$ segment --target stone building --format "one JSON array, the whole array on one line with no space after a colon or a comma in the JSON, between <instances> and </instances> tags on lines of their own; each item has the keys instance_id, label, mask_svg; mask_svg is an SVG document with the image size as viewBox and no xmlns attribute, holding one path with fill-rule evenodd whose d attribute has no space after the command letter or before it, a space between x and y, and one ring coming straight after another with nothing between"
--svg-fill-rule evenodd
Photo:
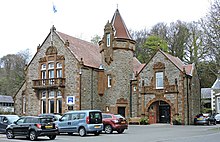
<instances>
[{"instance_id":1,"label":"stone building","mask_svg":"<svg viewBox=\"0 0 220 142\"><path fill-rule=\"evenodd\" d=\"M220 113L220 77L217 77L216 81L214 83L211 88L211 105L212 113Z\"/></svg>"},{"instance_id":2,"label":"stone building","mask_svg":"<svg viewBox=\"0 0 220 142\"><path fill-rule=\"evenodd\" d=\"M92 109L98 109L104 112L119 113L126 117L149 116L151 123L159 123L157 122L167 123L171 122L175 114L180 114L184 124L190 124L194 115L199 112L200 100L200 88L197 73L194 65L184 65L179 59L159 50L152 57L150 61L145 64L141 64L134 55L135 49L135 42L131 37L123 20L117 8L110 23L109 20L104 28L104 33L99 45L95 45L86 41L70 36L56 30L53 25L50 32L42 44L38 46L36 53L26 68L26 78L24 83L15 96L15 113L22 115L37 115L41 113L64 113L69 110Z\"/></svg>"}]
</instances>

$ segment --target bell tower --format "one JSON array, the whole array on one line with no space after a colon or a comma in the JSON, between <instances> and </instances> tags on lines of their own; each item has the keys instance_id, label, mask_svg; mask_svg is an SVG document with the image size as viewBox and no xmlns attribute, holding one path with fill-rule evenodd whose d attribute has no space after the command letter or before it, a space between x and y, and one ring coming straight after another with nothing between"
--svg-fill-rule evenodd
<instances>
[{"instance_id":1,"label":"bell tower","mask_svg":"<svg viewBox=\"0 0 220 142\"><path fill-rule=\"evenodd\" d=\"M104 28L104 34L102 39L99 43L101 56L102 56L102 64L104 69L104 73L106 77L106 81L107 83L103 97L103 103L108 109L109 112L114 113L119 113L127 117L129 115L130 97L130 80L132 79L133 69L133 57L135 49L135 41L131 37L127 28L117 8L110 23L109 20Z\"/></svg>"}]
</instances>

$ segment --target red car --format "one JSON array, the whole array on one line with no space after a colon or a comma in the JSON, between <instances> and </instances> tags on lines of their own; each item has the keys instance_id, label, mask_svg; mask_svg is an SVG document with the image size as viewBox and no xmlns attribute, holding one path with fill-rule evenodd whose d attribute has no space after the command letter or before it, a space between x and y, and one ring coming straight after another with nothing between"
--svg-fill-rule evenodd
<instances>
[{"instance_id":1,"label":"red car","mask_svg":"<svg viewBox=\"0 0 220 142\"><path fill-rule=\"evenodd\" d=\"M103 128L105 129L102 129L106 132L104 133L110 134L114 131L117 131L119 134L124 132L125 129L128 129L128 125L127 121L124 117L119 114L114 115L116 114L104 113L102 113L102 118L104 127Z\"/></svg>"}]
</instances>

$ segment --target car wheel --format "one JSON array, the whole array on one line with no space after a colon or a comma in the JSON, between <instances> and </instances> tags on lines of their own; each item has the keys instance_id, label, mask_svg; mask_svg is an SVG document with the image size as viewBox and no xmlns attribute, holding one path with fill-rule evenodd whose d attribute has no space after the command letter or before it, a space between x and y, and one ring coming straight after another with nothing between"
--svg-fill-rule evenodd
<instances>
[{"instance_id":1,"label":"car wheel","mask_svg":"<svg viewBox=\"0 0 220 142\"><path fill-rule=\"evenodd\" d=\"M13 139L14 137L13 131L9 129L9 130L6 131L6 137L9 139Z\"/></svg>"},{"instance_id":2,"label":"car wheel","mask_svg":"<svg viewBox=\"0 0 220 142\"><path fill-rule=\"evenodd\" d=\"M106 125L104 128L105 133L110 134L113 132L112 126L110 125Z\"/></svg>"},{"instance_id":3,"label":"car wheel","mask_svg":"<svg viewBox=\"0 0 220 142\"><path fill-rule=\"evenodd\" d=\"M30 140L33 141L37 139L37 136L35 131L31 131L29 135Z\"/></svg>"},{"instance_id":4,"label":"car wheel","mask_svg":"<svg viewBox=\"0 0 220 142\"><path fill-rule=\"evenodd\" d=\"M119 133L120 134L124 132L124 129L120 129L116 131Z\"/></svg>"},{"instance_id":5,"label":"car wheel","mask_svg":"<svg viewBox=\"0 0 220 142\"><path fill-rule=\"evenodd\" d=\"M86 131L84 127L80 127L82 128L79 128L79 135L82 137L86 135Z\"/></svg>"},{"instance_id":6,"label":"car wheel","mask_svg":"<svg viewBox=\"0 0 220 142\"><path fill-rule=\"evenodd\" d=\"M56 135L51 135L47 137L51 138L50 139L50 140L54 140L56 137Z\"/></svg>"}]
</instances>

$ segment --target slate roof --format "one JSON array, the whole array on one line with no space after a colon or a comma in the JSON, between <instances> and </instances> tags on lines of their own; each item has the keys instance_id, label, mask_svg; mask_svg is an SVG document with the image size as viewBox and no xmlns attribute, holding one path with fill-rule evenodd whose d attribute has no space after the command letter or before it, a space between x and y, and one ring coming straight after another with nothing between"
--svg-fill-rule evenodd
<instances>
[{"instance_id":1,"label":"slate roof","mask_svg":"<svg viewBox=\"0 0 220 142\"><path fill-rule=\"evenodd\" d=\"M212 87L210 88L215 89L220 89L220 78L217 78Z\"/></svg>"},{"instance_id":2,"label":"slate roof","mask_svg":"<svg viewBox=\"0 0 220 142\"><path fill-rule=\"evenodd\" d=\"M211 92L212 88L201 88L201 97L202 99L211 98Z\"/></svg>"},{"instance_id":3,"label":"slate roof","mask_svg":"<svg viewBox=\"0 0 220 142\"><path fill-rule=\"evenodd\" d=\"M116 9L116 10L111 21L111 23L115 29L115 37L118 38L131 39L132 41L132 38L122 18L120 14L118 9Z\"/></svg>"},{"instance_id":4,"label":"slate roof","mask_svg":"<svg viewBox=\"0 0 220 142\"><path fill-rule=\"evenodd\" d=\"M162 52L173 64L183 72L185 68L185 71L187 75L191 75L192 77L193 64L190 64L186 65L177 57L175 57L169 54L164 52L161 50L158 51Z\"/></svg>"},{"instance_id":5,"label":"slate roof","mask_svg":"<svg viewBox=\"0 0 220 142\"><path fill-rule=\"evenodd\" d=\"M0 95L0 102L5 103L14 103L12 96Z\"/></svg>"},{"instance_id":6,"label":"slate roof","mask_svg":"<svg viewBox=\"0 0 220 142\"><path fill-rule=\"evenodd\" d=\"M77 59L79 61L81 61L81 57L83 59L84 65L96 68L100 68L99 67L101 63L101 54L100 54L98 45L96 45L92 43L79 39L57 31L57 33L64 42L67 40L69 41L69 48L73 54Z\"/></svg>"}]
</instances>

